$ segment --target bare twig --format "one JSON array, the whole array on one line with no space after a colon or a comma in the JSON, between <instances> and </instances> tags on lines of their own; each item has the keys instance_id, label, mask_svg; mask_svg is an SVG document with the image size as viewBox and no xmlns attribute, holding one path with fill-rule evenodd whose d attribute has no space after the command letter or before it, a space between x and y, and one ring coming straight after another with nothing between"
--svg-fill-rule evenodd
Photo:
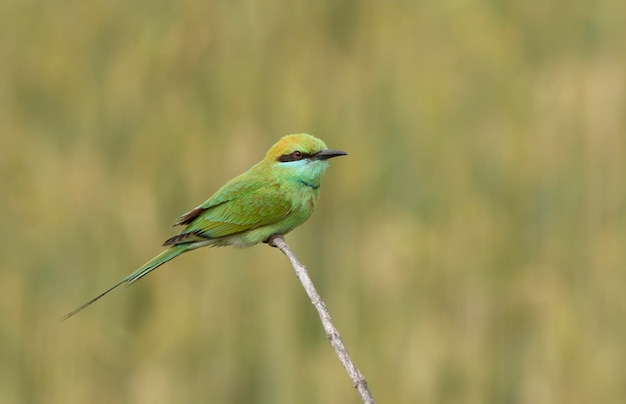
<instances>
[{"instance_id":1,"label":"bare twig","mask_svg":"<svg viewBox=\"0 0 626 404\"><path fill-rule=\"evenodd\" d=\"M317 310L328 339L344 367L354 386L357 390L363 402L367 404L373 404L374 400L372 395L368 388L367 382L365 378L356 367L352 361L342 341L339 333L332 322L330 315L323 300L322 300L309 276L305 267L301 264L285 242L284 237L280 235L275 235L267 241L269 245L280 249L289 259L296 273L311 301Z\"/></svg>"}]
</instances>

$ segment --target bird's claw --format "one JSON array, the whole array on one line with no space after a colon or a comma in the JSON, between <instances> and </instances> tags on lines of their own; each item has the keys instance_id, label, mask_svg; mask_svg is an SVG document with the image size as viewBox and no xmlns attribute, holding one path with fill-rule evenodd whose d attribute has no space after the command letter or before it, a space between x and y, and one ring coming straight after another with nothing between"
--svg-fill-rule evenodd
<instances>
[{"instance_id":1,"label":"bird's claw","mask_svg":"<svg viewBox=\"0 0 626 404\"><path fill-rule=\"evenodd\" d=\"M283 236L279 234L275 234L271 236L264 241L262 241L272 247L279 247L275 244L275 240L283 237Z\"/></svg>"}]
</instances>

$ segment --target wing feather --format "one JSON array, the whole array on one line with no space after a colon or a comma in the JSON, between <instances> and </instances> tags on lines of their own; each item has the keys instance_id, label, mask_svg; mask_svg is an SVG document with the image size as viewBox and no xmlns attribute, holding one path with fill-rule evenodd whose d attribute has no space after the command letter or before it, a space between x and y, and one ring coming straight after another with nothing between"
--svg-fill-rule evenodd
<instances>
[{"instance_id":1,"label":"wing feather","mask_svg":"<svg viewBox=\"0 0 626 404\"><path fill-rule=\"evenodd\" d=\"M242 178L247 173L234 179L223 187L204 203L181 217L176 224L186 225L185 229L178 235L167 240L163 245L171 245L207 239L217 239L275 223L286 217L291 209L291 201L282 195L278 185L262 181L249 181L249 178Z\"/></svg>"}]
</instances>

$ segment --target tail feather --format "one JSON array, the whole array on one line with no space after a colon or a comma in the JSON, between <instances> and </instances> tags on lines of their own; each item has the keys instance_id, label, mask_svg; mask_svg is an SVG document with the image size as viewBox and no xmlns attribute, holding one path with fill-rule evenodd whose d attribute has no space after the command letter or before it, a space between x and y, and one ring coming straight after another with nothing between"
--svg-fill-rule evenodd
<instances>
[{"instance_id":1,"label":"tail feather","mask_svg":"<svg viewBox=\"0 0 626 404\"><path fill-rule=\"evenodd\" d=\"M127 287L160 266L181 254L189 249L190 244L180 244L171 247L161 253L135 271L102 293L64 316L61 320L66 320L104 296L119 286L125 283Z\"/></svg>"}]
</instances>

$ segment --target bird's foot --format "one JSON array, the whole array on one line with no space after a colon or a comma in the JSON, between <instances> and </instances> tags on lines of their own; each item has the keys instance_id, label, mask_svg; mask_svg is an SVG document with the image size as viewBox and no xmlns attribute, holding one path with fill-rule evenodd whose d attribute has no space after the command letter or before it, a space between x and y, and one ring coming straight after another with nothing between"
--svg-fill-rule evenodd
<instances>
[{"instance_id":1,"label":"bird's foot","mask_svg":"<svg viewBox=\"0 0 626 404\"><path fill-rule=\"evenodd\" d=\"M279 247L273 242L278 239L283 239L283 236L279 234L275 234L271 236L264 241L262 241L272 247Z\"/></svg>"}]
</instances>

